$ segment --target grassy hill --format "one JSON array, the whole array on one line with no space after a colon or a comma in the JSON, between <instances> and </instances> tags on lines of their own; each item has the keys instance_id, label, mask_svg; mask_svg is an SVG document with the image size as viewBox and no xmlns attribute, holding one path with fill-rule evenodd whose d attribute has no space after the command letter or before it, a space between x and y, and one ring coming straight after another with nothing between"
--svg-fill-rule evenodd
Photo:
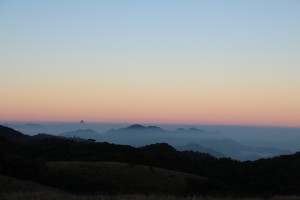
<instances>
[{"instance_id":1,"label":"grassy hill","mask_svg":"<svg viewBox=\"0 0 300 200\"><path fill-rule=\"evenodd\" d=\"M0 174L25 180L29 180L75 194L141 194L196 195L207 195L256 197L270 197L276 195L300 195L300 152L291 155L259 160L252 162L241 162L226 158L217 159L209 155L188 151L180 152L164 142L136 148L130 146L96 142L74 141L58 138L41 139L30 142L18 142L4 135L11 135L21 139L28 137L7 128L1 129L0 125Z\"/></svg>"},{"instance_id":2,"label":"grassy hill","mask_svg":"<svg viewBox=\"0 0 300 200\"><path fill-rule=\"evenodd\" d=\"M130 164L117 162L49 162L47 165L49 169L51 185L65 190L71 192L81 191L94 193L97 192L108 193L113 194L117 192L150 194L153 193L181 194L185 192L189 181L200 182L204 182L205 178L195 175L157 168L147 166Z\"/></svg>"},{"instance_id":3,"label":"grassy hill","mask_svg":"<svg viewBox=\"0 0 300 200\"><path fill-rule=\"evenodd\" d=\"M242 200L262 200L262 198L242 198L222 197L224 198L218 197L184 196L157 195L140 195L136 194L128 195L81 195L79 196L62 192L56 189L38 184L31 181L25 181L14 178L9 177L0 175L0 199L3 200ZM285 197L280 196L276 197L268 198L271 200L300 200L300 197L294 196L287 196ZM102 165L102 167L107 166L105 167L116 166L122 168L126 167L121 163L98 163L95 165ZM53 167L61 167L61 163L51 163L50 165ZM179 179L189 175L177 173ZM147 171L147 167L143 166L135 166L141 169ZM69 167L74 164L68 163L63 163L65 167L69 164ZM164 170L156 169L159 173L164 172ZM91 166L95 164L90 163ZM169 173L174 174L171 172L166 172Z\"/></svg>"},{"instance_id":4,"label":"grassy hill","mask_svg":"<svg viewBox=\"0 0 300 200\"><path fill-rule=\"evenodd\" d=\"M3 200L32 200L36 199L37 200L42 199L40 200L67 199L72 199L70 195L57 189L46 186L36 183L32 181L28 181L17 179L12 177L4 176L0 175L0 199Z\"/></svg>"},{"instance_id":5,"label":"grassy hill","mask_svg":"<svg viewBox=\"0 0 300 200\"><path fill-rule=\"evenodd\" d=\"M36 183L32 181L28 181L17 179L12 177L4 176L0 175L0 193L8 193L31 192L58 192L58 190L53 188L49 187Z\"/></svg>"},{"instance_id":6,"label":"grassy hill","mask_svg":"<svg viewBox=\"0 0 300 200\"><path fill-rule=\"evenodd\" d=\"M154 195L140 195L136 194L126 195L122 194L116 195L75 195L60 191L56 189L49 187L30 181L25 181L10 177L0 175L0 199L3 200L242 200L261 200L264 198L247 198L219 197L187 196ZM87 165L90 166L96 166L98 170L102 170L113 166L114 170L104 170L105 172L129 168L131 168L126 170L131 171L133 166L127 166L127 164L121 163L82 163L78 162L70 163L65 162L63 163L51 163L47 164L53 169L73 168L74 172L78 170L82 173L82 168L81 170L74 168L74 166L81 168ZM175 180L182 180L182 178L191 176L189 174L179 173L161 169L155 168L156 174L167 173L166 176L171 176L175 174ZM299 196L277 196L268 198L271 200L300 200ZM144 172L148 171L147 166L135 166L132 171L137 171Z\"/></svg>"}]
</instances>

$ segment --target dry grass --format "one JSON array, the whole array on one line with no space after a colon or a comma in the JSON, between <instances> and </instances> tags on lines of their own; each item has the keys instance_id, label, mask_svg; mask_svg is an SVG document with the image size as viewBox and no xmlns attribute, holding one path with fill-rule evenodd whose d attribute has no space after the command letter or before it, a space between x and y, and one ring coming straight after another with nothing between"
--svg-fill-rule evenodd
<instances>
[{"instance_id":1,"label":"dry grass","mask_svg":"<svg viewBox=\"0 0 300 200\"><path fill-rule=\"evenodd\" d=\"M0 194L0 199L3 200L264 200L261 198L232 198L228 197L224 198L210 197L202 197L198 196L190 197L163 196L149 195L151 196L137 195L114 195L110 196L106 195L79 196L69 194L60 192L20 192L16 193L4 193ZM300 197L294 196L288 196L284 197L280 196L276 196L278 197L269 198L269 200L300 200Z\"/></svg>"},{"instance_id":2,"label":"dry grass","mask_svg":"<svg viewBox=\"0 0 300 200\"><path fill-rule=\"evenodd\" d=\"M10 177L0 175L0 200L242 200L263 200L263 198L235 198L225 197L227 198L209 197L194 196L186 197L174 196L154 195L110 195L86 195L78 196L66 193L50 187L45 186L35 183L31 181L25 181L17 179ZM275 196L267 200L300 200L300 196ZM161 169L154 169L158 171ZM117 162L116 164L120 166Z\"/></svg>"},{"instance_id":3,"label":"dry grass","mask_svg":"<svg viewBox=\"0 0 300 200\"><path fill-rule=\"evenodd\" d=\"M207 179L196 175L163 169L140 165L131 165L127 163L111 162L50 162L48 164L49 170L55 174L62 174L64 173L74 177L79 176L84 180L91 180L97 183L102 183L102 180L109 180L106 184L118 191L122 191L125 193L132 193L132 191L145 194L149 192L159 194L163 193L168 194L181 194L185 192L186 188L186 179L191 178L200 182L201 182ZM101 189L101 184L99 184L99 188ZM93 183L92 186L97 185Z\"/></svg>"}]
</instances>

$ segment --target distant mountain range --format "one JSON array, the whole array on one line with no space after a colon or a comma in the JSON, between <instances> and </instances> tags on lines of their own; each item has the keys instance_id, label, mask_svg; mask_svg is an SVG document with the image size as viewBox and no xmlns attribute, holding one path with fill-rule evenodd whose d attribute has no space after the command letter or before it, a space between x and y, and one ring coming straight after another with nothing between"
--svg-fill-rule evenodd
<instances>
[{"instance_id":1,"label":"distant mountain range","mask_svg":"<svg viewBox=\"0 0 300 200\"><path fill-rule=\"evenodd\" d=\"M127 144L135 146L140 146L152 143L159 142L166 142L167 140L174 145L185 145L189 143L194 140L202 139L223 138L222 134L215 132L208 132L201 129L192 128L188 129L182 129L184 128L177 129L173 131L168 131L156 126L144 126L136 124L125 128L116 129L112 129L102 134L105 140L110 142L115 143Z\"/></svg>"},{"instance_id":2,"label":"distant mountain range","mask_svg":"<svg viewBox=\"0 0 300 200\"><path fill-rule=\"evenodd\" d=\"M116 129L112 129L100 135L94 131L90 130L79 130L62 134L63 136L70 135L87 139L90 138L100 141L104 141L117 144L121 144L135 146L142 146L157 143L165 142L175 147L179 150L188 150L208 153L216 157L229 157L240 160L251 160L285 154L291 154L291 151L275 148L263 147L252 147L224 137L220 132L208 132L201 129L193 128L186 129L180 128L173 131L168 131L156 126L144 126L137 124L124 128Z\"/></svg>"},{"instance_id":3,"label":"distant mountain range","mask_svg":"<svg viewBox=\"0 0 300 200\"><path fill-rule=\"evenodd\" d=\"M147 195L156 193L149 189L154 185L158 194L171 195L175 194L184 195L223 196L230 198L232 194L236 197L270 197L270 195L300 195L300 175L299 171L300 153L292 155L259 160L251 162L242 162L227 158L218 159L205 153L193 152L194 151L203 151L218 154L217 150L205 147L215 145L216 148L222 149L228 153L238 152L237 156L242 156L244 152L251 152L245 155L268 153L279 149L261 148L253 148L225 138L219 139L202 139L195 141L203 144L192 143L174 148L166 143L159 143L136 147L112 144L105 142L96 142L89 140L77 140L42 134L34 136L25 135L8 127L0 126L0 155L1 165L0 174L33 181L68 192L72 192L77 195L88 194L100 194L104 195L117 194L127 194L143 192ZM168 133L159 127L148 127L135 125L126 128L114 130L114 134L122 132L125 138L127 132L134 129L137 134L151 136L151 130L156 130L163 135ZM167 184L174 184L169 191L163 186ZM14 192L16 184L14 183L9 185ZM224 156L229 156L221 151ZM176 179L182 181L176 183ZM180 188L182 192L177 193ZM6 182L2 182L6 187Z\"/></svg>"},{"instance_id":4,"label":"distant mountain range","mask_svg":"<svg viewBox=\"0 0 300 200\"><path fill-rule=\"evenodd\" d=\"M203 153L207 153L217 158L228 157L239 160L254 160L271 157L278 155L291 154L292 152L284 149L262 146L264 147L254 147L240 143L234 140L226 138L220 133L216 132L208 132L201 129L193 128L186 129L180 128L173 131L168 131L156 126L144 126L136 124L124 128L116 129L112 129L104 133L100 134L91 129L81 129L65 132L57 136L45 134L39 134L32 136L25 135L10 128L0 126L0 137L5 132L8 136L11 139L18 142L25 142L56 137L64 137L75 140L85 139L93 139L99 142L107 142L117 144L129 145L137 147L143 146L156 143L167 143L181 151L197 151Z\"/></svg>"},{"instance_id":5,"label":"distant mountain range","mask_svg":"<svg viewBox=\"0 0 300 200\"><path fill-rule=\"evenodd\" d=\"M96 131L89 129L80 129L73 131L65 132L59 135L60 136L70 138L76 138L89 139L93 139L97 141L101 141L102 139L102 138Z\"/></svg>"}]
</instances>

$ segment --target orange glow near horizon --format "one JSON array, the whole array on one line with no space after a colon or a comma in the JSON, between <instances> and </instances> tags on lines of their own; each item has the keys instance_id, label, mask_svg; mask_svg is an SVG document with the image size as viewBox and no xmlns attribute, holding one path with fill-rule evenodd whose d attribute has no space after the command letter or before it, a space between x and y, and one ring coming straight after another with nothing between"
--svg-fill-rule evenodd
<instances>
[{"instance_id":1,"label":"orange glow near horizon","mask_svg":"<svg viewBox=\"0 0 300 200\"><path fill-rule=\"evenodd\" d=\"M1 100L1 110L0 121L56 121L75 122L81 119L91 122L134 123L180 124L207 124L242 125L273 126L277 126L300 127L300 122L299 111L295 110L298 105L298 99L296 99L294 94L282 93L285 98L280 98L276 92L271 93L270 91L264 93L261 88L251 93L247 90L244 93L242 89L238 90L226 91L226 97L222 92L218 92L219 88L213 88L199 92L195 92L182 89L176 91L180 86L176 88L174 87L156 89L150 88L143 91L126 87L120 89L112 88L110 90L102 88L96 90L82 91L72 90L64 88L58 88L54 91L44 89L36 91L32 87L32 90L21 90L17 92L12 92L8 91L5 96Z\"/></svg>"},{"instance_id":2,"label":"orange glow near horizon","mask_svg":"<svg viewBox=\"0 0 300 200\"><path fill-rule=\"evenodd\" d=\"M56 121L76 122L82 119L88 122L194 124L214 124L300 127L300 20L299 3L295 1L222 1L218 3L212 1L161 1L150 1L137 3L121 1L45 1L38 3L34 1L0 1L0 122L13 121Z\"/></svg>"}]
</instances>

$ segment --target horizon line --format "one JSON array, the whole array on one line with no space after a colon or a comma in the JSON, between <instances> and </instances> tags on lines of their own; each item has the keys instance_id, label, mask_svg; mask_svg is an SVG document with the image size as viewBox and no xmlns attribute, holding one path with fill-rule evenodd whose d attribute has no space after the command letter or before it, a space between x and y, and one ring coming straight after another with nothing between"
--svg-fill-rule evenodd
<instances>
[{"instance_id":1,"label":"horizon line","mask_svg":"<svg viewBox=\"0 0 300 200\"><path fill-rule=\"evenodd\" d=\"M253 127L280 128L296 128L296 129L300 128L300 125L276 125L264 124L266 125L260 124L235 124L227 123L229 124L223 123L184 123L178 122L180 123L172 122L169 123L165 122L127 122L121 121L117 122L107 121L89 121L83 120L85 124L117 124L132 125L136 124L141 125L182 125L187 126L185 125L196 126L225 126L246 127ZM11 123L63 123L70 124L75 123L73 124L80 123L81 119L77 121L64 120L58 121L50 120L46 121L40 120L10 120L0 121L0 124Z\"/></svg>"}]
</instances>

